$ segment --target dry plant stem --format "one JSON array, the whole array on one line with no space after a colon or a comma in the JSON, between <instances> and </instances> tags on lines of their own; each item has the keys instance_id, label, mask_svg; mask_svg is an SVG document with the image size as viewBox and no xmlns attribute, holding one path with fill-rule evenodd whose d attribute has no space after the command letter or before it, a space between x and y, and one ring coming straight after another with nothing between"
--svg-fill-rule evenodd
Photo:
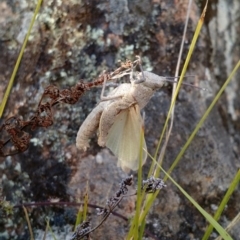
<instances>
[{"instance_id":1,"label":"dry plant stem","mask_svg":"<svg viewBox=\"0 0 240 240\"><path fill-rule=\"evenodd\" d=\"M121 66L111 73L105 73L101 75L96 79L89 83L83 83L82 80L72 87L68 89L59 90L56 86L52 85L46 87L42 96L40 100L36 111L34 115L31 119L27 121L23 121L18 117L13 116L13 117L8 118L0 128L0 136L4 136L4 132L5 133L7 140L0 140L0 156L3 157L14 155L25 151L28 147L30 142L31 136L27 131L22 131L28 127L32 131L38 127L42 127L47 128L53 124L53 114L52 107L60 103L75 104L80 98L84 93L92 88L103 84L104 80L109 81L121 77L125 75L129 75L133 67L136 67L139 63L139 59L132 62L129 60L121 64ZM8 150L5 149L8 142L11 145ZM13 145L14 149L11 148Z\"/></svg>"},{"instance_id":2,"label":"dry plant stem","mask_svg":"<svg viewBox=\"0 0 240 240\"><path fill-rule=\"evenodd\" d=\"M240 219L240 211L237 215L230 223L226 228L225 230L228 232L230 232L233 227L238 223L239 223ZM215 239L216 240L222 240L222 237L220 236Z\"/></svg>"},{"instance_id":3,"label":"dry plant stem","mask_svg":"<svg viewBox=\"0 0 240 240\"><path fill-rule=\"evenodd\" d=\"M43 240L46 240L47 235L48 227L49 224L47 223L49 223L48 220L45 228L44 237L43 235Z\"/></svg>"},{"instance_id":4,"label":"dry plant stem","mask_svg":"<svg viewBox=\"0 0 240 240\"><path fill-rule=\"evenodd\" d=\"M124 197L123 195L117 202L113 208L111 208L111 209L106 215L105 214L103 218L98 225L93 228L87 232L86 231L86 235L87 235L94 231L102 225L107 219L112 212L118 205L122 200Z\"/></svg>"},{"instance_id":5,"label":"dry plant stem","mask_svg":"<svg viewBox=\"0 0 240 240\"><path fill-rule=\"evenodd\" d=\"M14 205L13 208L31 207L49 206L53 206L60 207L58 206L71 207L79 207L79 205L83 205L83 203L69 202L35 202L33 203L26 203ZM126 221L128 220L127 218L120 214L114 211L112 211L112 214ZM102 209L103 207L96 205L88 203L88 207L96 209Z\"/></svg>"},{"instance_id":6,"label":"dry plant stem","mask_svg":"<svg viewBox=\"0 0 240 240\"><path fill-rule=\"evenodd\" d=\"M33 233L30 221L27 210L23 205L23 208L25 215L29 230L30 234L30 239L33 240L34 240Z\"/></svg>"},{"instance_id":7,"label":"dry plant stem","mask_svg":"<svg viewBox=\"0 0 240 240\"><path fill-rule=\"evenodd\" d=\"M123 197L128 196L127 194L128 190L128 186L131 186L133 181L133 177L132 175L128 177L121 181L120 186L120 187L115 194L115 195L107 200L107 207L105 208L101 208L98 215L103 215L103 217L99 224L93 228L90 228L88 223L87 228L88 226L87 230L84 226L86 225L79 225L71 238L72 240L81 238L85 236L90 236L88 235L102 225L113 211L118 205L123 198Z\"/></svg>"},{"instance_id":8,"label":"dry plant stem","mask_svg":"<svg viewBox=\"0 0 240 240\"><path fill-rule=\"evenodd\" d=\"M107 207L103 208L101 208L98 215L103 215L103 216L100 222L95 227L91 228L87 224L87 228L85 228L85 225L79 225L73 235L71 239L74 240L79 238L80 237L89 236L89 234L98 228L106 221L109 216L122 200L124 198L134 196L138 193L135 191L131 194L127 194L128 190L128 186L131 186L133 178L131 174L131 176L125 179L120 183L120 187L113 197L109 198L107 202ZM152 177L150 178L142 181L142 184L140 188L141 191L145 191L148 193L153 193L162 188L166 186L163 181L162 179Z\"/></svg>"},{"instance_id":9,"label":"dry plant stem","mask_svg":"<svg viewBox=\"0 0 240 240\"><path fill-rule=\"evenodd\" d=\"M192 0L189 0L188 5L184 30L181 44L178 59L175 74L176 81L177 82L173 83L172 97L172 102L175 100L173 99L176 91L176 90L179 73L180 65L183 49L188 24L189 18L192 2ZM163 158L172 130L174 118L174 115L175 105L174 105L171 112L170 123L170 125L169 130L167 130L165 142L164 143L159 156L158 158L158 162L161 166ZM155 165L154 172L154 176L156 173L157 165Z\"/></svg>"}]
</instances>

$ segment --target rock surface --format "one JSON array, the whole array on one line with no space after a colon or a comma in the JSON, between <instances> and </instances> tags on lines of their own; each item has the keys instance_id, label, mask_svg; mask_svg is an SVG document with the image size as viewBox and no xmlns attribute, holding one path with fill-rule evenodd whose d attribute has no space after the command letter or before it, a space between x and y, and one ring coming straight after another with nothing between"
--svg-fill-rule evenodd
<instances>
[{"instance_id":1,"label":"rock surface","mask_svg":"<svg viewBox=\"0 0 240 240\"><path fill-rule=\"evenodd\" d=\"M125 1L104 0L96 1L59 0L61 1L44 1L37 21L32 32L1 123L8 117L15 115L28 119L32 116L46 86L53 83L61 89L73 86L80 78L90 82L105 70L112 71L117 68L118 60L134 59L136 54L142 56L143 68L163 76L173 76L174 74L186 15L187 1ZM54 124L46 129L40 128L33 132L30 147L25 153L1 159L0 170L2 186L2 195L13 204L24 202L43 202L53 198L58 198L62 201L71 201L82 200L87 185L89 188L89 203L104 206L108 197L115 192L119 182L126 176L116 165L116 161L107 149L101 149L97 144L96 137L91 141L90 148L86 153L79 153L75 146L75 138L80 125L99 100L101 89L97 88L88 92L74 105L63 104L54 108ZM240 4L236 1L211 1L203 28L188 69L188 75L193 75L192 83L208 88L208 92L186 88L182 88L177 101L174 125L163 166L168 169L219 89L239 59L240 53L239 33L240 23L237 14L240 10ZM177 181L199 204L212 214L218 205L240 165L239 159L240 153L240 125L239 71L194 139L191 145L172 174ZM169 181L167 187L159 196L154 205L147 221L147 231L157 239L201 239L207 225L206 221ZM35 7L34 1L1 1L0 6L0 100L3 95ZM170 87L156 93L145 109L145 133L149 152L153 154L166 117L170 102ZM43 239L39 231L46 228L45 216L48 217L56 235L62 231L60 239L69 239L69 232L63 226L69 224L74 225L77 208L40 207L30 210L32 226L36 232L36 239ZM19 208L13 215L0 219L0 239L29 239L29 234L23 213ZM125 220L111 216L104 225L91 235L92 239L123 239L129 228ZM185 41L183 59L185 59L202 7L194 1L191 12L187 35ZM239 188L232 197L220 222L225 227L240 210ZM119 213L128 218L134 213L135 199L130 198L120 205ZM240 239L239 227L235 227L231 233L234 239ZM91 209L89 215L94 224L97 218L95 211ZM143 168L145 176L150 166L150 159ZM151 239L147 233L145 239Z\"/></svg>"}]
</instances>

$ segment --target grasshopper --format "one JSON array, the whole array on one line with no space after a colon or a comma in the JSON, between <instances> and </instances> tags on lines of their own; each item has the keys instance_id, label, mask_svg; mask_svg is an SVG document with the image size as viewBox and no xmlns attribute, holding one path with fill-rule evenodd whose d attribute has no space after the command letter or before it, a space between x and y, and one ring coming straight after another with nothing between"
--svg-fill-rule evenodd
<instances>
[{"instance_id":1,"label":"grasshopper","mask_svg":"<svg viewBox=\"0 0 240 240\"><path fill-rule=\"evenodd\" d=\"M174 82L167 77L163 77L147 71L136 72L135 77L133 77L133 71L130 75L130 83L123 83L110 92L108 96L97 105L88 116L80 127L77 134L76 143L77 148L86 151L89 146L88 142L92 135L98 131L98 144L103 147L107 146L118 158L118 164L124 171L137 170L139 166L139 158L141 142L141 138L143 130L143 120L141 116L140 111L145 107L156 90L160 89L168 81ZM142 164L145 163L147 156L147 149L145 139L143 139L142 160Z\"/></svg>"}]
</instances>

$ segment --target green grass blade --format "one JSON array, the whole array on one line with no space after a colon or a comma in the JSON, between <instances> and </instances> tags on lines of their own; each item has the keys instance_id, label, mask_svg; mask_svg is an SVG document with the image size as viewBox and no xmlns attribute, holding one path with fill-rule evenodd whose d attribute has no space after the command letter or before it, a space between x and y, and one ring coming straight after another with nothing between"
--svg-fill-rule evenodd
<instances>
[{"instance_id":1,"label":"green grass blade","mask_svg":"<svg viewBox=\"0 0 240 240\"><path fill-rule=\"evenodd\" d=\"M172 165L168 171L168 173L169 175L176 166L180 160L186 150L192 141L198 131L203 124L209 114L218 100L222 94L226 87L229 83L237 71L240 66L240 59L238 62L231 73L226 81L217 94L208 108L202 117L194 130L188 139L186 143L183 147L178 155Z\"/></svg>"},{"instance_id":2,"label":"green grass blade","mask_svg":"<svg viewBox=\"0 0 240 240\"><path fill-rule=\"evenodd\" d=\"M143 130L141 133L140 150L139 161L138 178L137 198L136 207L136 211L134 221L134 226L135 224L134 231L134 239L139 239L139 234L138 230L139 222L138 224L140 212L142 200L141 196L142 192L141 188L142 186L142 164L143 150L142 152L143 147L143 143L144 135Z\"/></svg>"},{"instance_id":3,"label":"green grass blade","mask_svg":"<svg viewBox=\"0 0 240 240\"><path fill-rule=\"evenodd\" d=\"M144 133L142 130L141 134L140 149L139 155L139 159L138 178L138 183L137 194L136 211L134 217L132 221L132 224L128 234L127 239L132 239L133 236L134 238L135 239L139 239L139 227L138 229L139 223L139 219L141 206L143 198L142 197L142 168L143 150L142 152L143 146L144 137Z\"/></svg>"},{"instance_id":4,"label":"green grass blade","mask_svg":"<svg viewBox=\"0 0 240 240\"><path fill-rule=\"evenodd\" d=\"M144 232L146 224L145 218L141 223L141 225L139 229L139 239L143 239Z\"/></svg>"},{"instance_id":5,"label":"green grass blade","mask_svg":"<svg viewBox=\"0 0 240 240\"><path fill-rule=\"evenodd\" d=\"M43 239L44 240L46 240L47 234L49 227L49 219L47 216L45 220L46 220L46 225L44 234Z\"/></svg>"},{"instance_id":6,"label":"green grass blade","mask_svg":"<svg viewBox=\"0 0 240 240\"><path fill-rule=\"evenodd\" d=\"M142 225L142 223L145 219L153 203L153 202L156 198L159 192L160 191L156 191L154 194L148 195L146 197L145 205L143 210L140 216L140 219L139 221Z\"/></svg>"},{"instance_id":7,"label":"green grass blade","mask_svg":"<svg viewBox=\"0 0 240 240\"><path fill-rule=\"evenodd\" d=\"M199 20L193 37L188 54L186 60L184 64L183 70L180 77L178 86L177 87L175 94L173 98L174 99L171 103L170 108L168 112L167 118L163 128L163 130L159 140L158 144L154 157L155 160L157 157L164 134L167 128L167 124L170 117L170 115L176 100L177 94L179 91L182 80L185 73L192 54L194 48L202 27L206 11L207 5L208 2L207 2ZM140 223L144 220L154 201L159 191L156 191L155 193L151 195L147 195L144 209L141 214L140 219ZM155 178L159 176L160 168L158 168L155 174Z\"/></svg>"},{"instance_id":8,"label":"green grass blade","mask_svg":"<svg viewBox=\"0 0 240 240\"><path fill-rule=\"evenodd\" d=\"M227 232L230 232L234 226L236 226L240 221L240 211L229 224L225 229ZM222 237L220 236L215 239L216 240L222 240Z\"/></svg>"},{"instance_id":9,"label":"green grass blade","mask_svg":"<svg viewBox=\"0 0 240 240\"><path fill-rule=\"evenodd\" d=\"M227 204L227 203L234 191L238 184L240 180L240 170L238 170L238 171L228 189L228 190L225 195L219 207L214 216L214 218L217 222L220 217L224 209ZM202 239L205 240L207 240L209 237L213 229L213 226L211 225L209 225Z\"/></svg>"},{"instance_id":10,"label":"green grass blade","mask_svg":"<svg viewBox=\"0 0 240 240\"><path fill-rule=\"evenodd\" d=\"M190 144L197 132L202 125L206 118L209 114L213 107L214 106L224 90L240 66L240 60L236 65L235 67L222 87L219 91L218 93L203 116L197 125L193 132L184 146L181 150L176 159L168 171L168 175L165 176L164 181L166 181L168 177L167 176L171 174L172 170L176 167L185 151ZM147 196L145 207L140 217L140 222L143 221L152 205L152 204L156 197L158 193L158 191L156 191L153 195Z\"/></svg>"},{"instance_id":11,"label":"green grass blade","mask_svg":"<svg viewBox=\"0 0 240 240\"><path fill-rule=\"evenodd\" d=\"M74 233L76 230L78 225L82 223L83 221L83 207L81 204L80 207L79 207L76 219L74 229Z\"/></svg>"},{"instance_id":12,"label":"green grass blade","mask_svg":"<svg viewBox=\"0 0 240 240\"><path fill-rule=\"evenodd\" d=\"M30 235L30 239L33 240L34 240L33 232L32 229L30 221L27 210L24 206L22 206L24 211L26 220L27 222Z\"/></svg>"},{"instance_id":13,"label":"green grass blade","mask_svg":"<svg viewBox=\"0 0 240 240\"><path fill-rule=\"evenodd\" d=\"M43 238L43 240L46 240L47 236L48 229L49 231L50 229L50 232L54 240L57 240L54 233L53 232L50 226L49 220L50 221L48 217L46 217L45 221L46 219L46 226Z\"/></svg>"},{"instance_id":14,"label":"green grass blade","mask_svg":"<svg viewBox=\"0 0 240 240\"><path fill-rule=\"evenodd\" d=\"M37 15L40 9L42 2L42 0L38 0L38 2L32 19L27 33L22 46L19 54L13 71L9 82L6 90L2 101L0 107L0 118L1 118L5 108L10 92L13 85L14 80L20 64L25 48L31 31Z\"/></svg>"},{"instance_id":15,"label":"green grass blade","mask_svg":"<svg viewBox=\"0 0 240 240\"><path fill-rule=\"evenodd\" d=\"M86 221L87 217L88 203L88 189L87 187L87 191L84 196L84 200L83 213L83 221Z\"/></svg>"},{"instance_id":16,"label":"green grass blade","mask_svg":"<svg viewBox=\"0 0 240 240\"><path fill-rule=\"evenodd\" d=\"M81 204L78 210L78 212L76 218L74 229L75 232L76 230L78 225L82 224L83 222L87 220L88 204L89 200L88 191L89 187L88 189L88 181L87 184L86 191L84 195L84 200L83 205Z\"/></svg>"},{"instance_id":17,"label":"green grass blade","mask_svg":"<svg viewBox=\"0 0 240 240\"><path fill-rule=\"evenodd\" d=\"M188 66L195 46L202 27L204 22L204 18L206 13L208 1L207 1L197 25L190 47L188 52L187 57L184 63L184 64L179 80L175 93L172 99L169 111L160 137L156 151L154 155L155 160L156 158L160 148L163 137L166 131L172 110L176 101L177 96L180 89L183 78L186 72ZM158 177L160 169L158 168L155 174L155 177Z\"/></svg>"},{"instance_id":18,"label":"green grass blade","mask_svg":"<svg viewBox=\"0 0 240 240\"><path fill-rule=\"evenodd\" d=\"M233 240L231 237L217 221L201 207L186 191L178 184L177 183L162 167L156 162L156 165L157 163L160 169L161 167L161 171L163 171L166 176L166 178L171 180L171 181L184 195L199 211L206 219L206 220L210 222L210 223L216 230L221 236L223 239L228 240ZM153 161L156 161L153 159L152 157Z\"/></svg>"},{"instance_id":19,"label":"green grass blade","mask_svg":"<svg viewBox=\"0 0 240 240\"><path fill-rule=\"evenodd\" d=\"M165 171L161 168L162 171L166 174L167 178L169 178L174 184L184 195L199 211L211 224L221 236L223 239L228 240L233 240L231 237L217 221L201 207L186 191L171 178L170 175L168 175L166 171ZM160 165L159 167L161 167Z\"/></svg>"},{"instance_id":20,"label":"green grass blade","mask_svg":"<svg viewBox=\"0 0 240 240\"><path fill-rule=\"evenodd\" d=\"M46 219L47 225L48 230L49 229L53 239L56 240L58 239L56 238L54 233L49 223L49 219L48 218Z\"/></svg>"},{"instance_id":21,"label":"green grass blade","mask_svg":"<svg viewBox=\"0 0 240 240\"><path fill-rule=\"evenodd\" d=\"M88 204L88 183L87 181L86 191L84 195L84 197L83 206L82 203L78 209L78 211L74 227L74 230L75 232L79 224L81 224L85 221L87 220Z\"/></svg>"}]
</instances>

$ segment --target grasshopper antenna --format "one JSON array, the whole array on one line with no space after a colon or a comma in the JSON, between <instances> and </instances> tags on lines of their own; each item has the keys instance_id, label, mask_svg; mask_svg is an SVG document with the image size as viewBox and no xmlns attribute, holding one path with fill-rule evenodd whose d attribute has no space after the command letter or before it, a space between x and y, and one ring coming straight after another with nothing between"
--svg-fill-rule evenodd
<instances>
[{"instance_id":1,"label":"grasshopper antenna","mask_svg":"<svg viewBox=\"0 0 240 240\"><path fill-rule=\"evenodd\" d=\"M137 59L136 61L139 66L140 70L142 74L142 78L139 79L134 81L135 84L139 84L145 81L146 81L146 79L145 72L148 76L148 73L151 73L147 71L143 71L143 68L141 63L142 63L141 57L137 55L136 57ZM192 84L188 83L180 83L183 85L188 86L199 89L199 90L208 91L208 89L196 86ZM175 77L167 77L163 80L167 82L178 83L178 81L172 80L170 79L174 79L179 78L181 77L179 76ZM133 67L132 65L132 70L130 74L130 78L132 82L133 80ZM191 76L184 76L187 77L193 77ZM160 78L159 80L161 81ZM152 72L151 74L153 74Z\"/></svg>"},{"instance_id":2,"label":"grasshopper antenna","mask_svg":"<svg viewBox=\"0 0 240 240\"><path fill-rule=\"evenodd\" d=\"M188 86L199 89L199 90L208 91L208 89L207 88L203 88L198 86L192 85L194 84L182 82L181 84L187 86ZM170 79L175 78L181 78L179 77L165 77L168 79L164 80L167 82L178 83L178 81L172 80ZM187 77L192 77L190 76L184 76Z\"/></svg>"}]
</instances>

